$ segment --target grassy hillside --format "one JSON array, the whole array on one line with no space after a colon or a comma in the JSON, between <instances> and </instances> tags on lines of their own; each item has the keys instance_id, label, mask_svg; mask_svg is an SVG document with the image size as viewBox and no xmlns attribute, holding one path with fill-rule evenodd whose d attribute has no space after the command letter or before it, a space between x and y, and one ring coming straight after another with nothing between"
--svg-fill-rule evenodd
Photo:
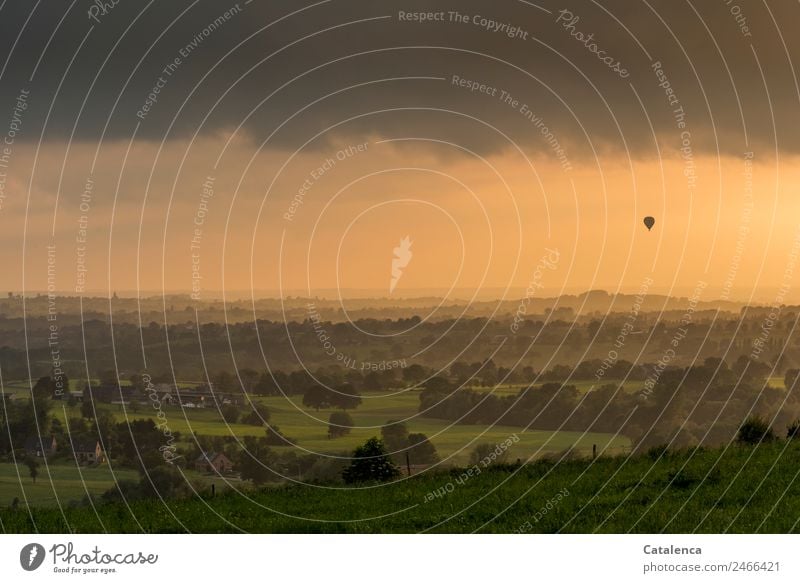
<instances>
[{"instance_id":1,"label":"grassy hillside","mask_svg":"<svg viewBox=\"0 0 800 583\"><path fill-rule=\"evenodd\" d=\"M732 446L726 450L693 450L670 453L664 456L602 457L594 461L583 459L560 462L541 460L528 466L487 469L476 475L458 481L464 470L425 475L369 488L347 489L300 485L190 499L169 502L147 501L99 506L96 513L90 508L38 509L28 511L0 509L0 521L5 532L103 532L345 532L362 533L385 532L590 532L788 532L796 530L800 512L800 444L783 442L757 447Z\"/></svg>"}]
</instances>

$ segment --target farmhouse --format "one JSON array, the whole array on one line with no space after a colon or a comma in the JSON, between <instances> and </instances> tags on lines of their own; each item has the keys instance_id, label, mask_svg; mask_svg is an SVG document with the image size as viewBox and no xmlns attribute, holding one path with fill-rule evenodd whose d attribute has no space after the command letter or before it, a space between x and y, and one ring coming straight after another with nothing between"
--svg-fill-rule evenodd
<instances>
[{"instance_id":1,"label":"farmhouse","mask_svg":"<svg viewBox=\"0 0 800 583\"><path fill-rule=\"evenodd\" d=\"M82 464L99 464L105 462L105 457L99 440L95 439L80 439L73 442L73 454L77 463Z\"/></svg>"},{"instance_id":2,"label":"farmhouse","mask_svg":"<svg viewBox=\"0 0 800 583\"><path fill-rule=\"evenodd\" d=\"M25 443L25 450L28 455L38 457L46 458L54 454L57 449L57 443L55 437L51 435L50 437L36 436L35 435L28 438Z\"/></svg>"},{"instance_id":3,"label":"farmhouse","mask_svg":"<svg viewBox=\"0 0 800 583\"><path fill-rule=\"evenodd\" d=\"M197 471L221 474L224 473L230 473L233 468L233 463L223 453L210 452L199 455L195 462L195 468Z\"/></svg>"},{"instance_id":4,"label":"farmhouse","mask_svg":"<svg viewBox=\"0 0 800 583\"><path fill-rule=\"evenodd\" d=\"M180 389L179 387L176 391L173 401L179 403L181 406L191 408L204 408L206 405L206 398L207 394L204 390L198 389Z\"/></svg>"}]
</instances>

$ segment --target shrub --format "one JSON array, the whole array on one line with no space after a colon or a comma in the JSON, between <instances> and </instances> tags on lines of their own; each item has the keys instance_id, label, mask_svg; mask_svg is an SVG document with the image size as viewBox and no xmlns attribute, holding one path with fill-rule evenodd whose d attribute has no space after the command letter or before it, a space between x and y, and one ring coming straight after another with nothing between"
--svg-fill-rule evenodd
<instances>
[{"instance_id":1,"label":"shrub","mask_svg":"<svg viewBox=\"0 0 800 583\"><path fill-rule=\"evenodd\" d=\"M767 421L759 417L754 416L747 419L738 431L737 441L742 444L755 445L773 441L775 437L771 427Z\"/></svg>"}]
</instances>

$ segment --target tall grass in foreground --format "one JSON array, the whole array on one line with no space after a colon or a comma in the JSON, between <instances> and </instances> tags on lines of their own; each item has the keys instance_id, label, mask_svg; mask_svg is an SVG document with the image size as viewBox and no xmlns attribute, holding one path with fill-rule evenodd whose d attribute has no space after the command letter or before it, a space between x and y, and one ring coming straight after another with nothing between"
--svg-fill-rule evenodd
<instances>
[{"instance_id":1,"label":"tall grass in foreground","mask_svg":"<svg viewBox=\"0 0 800 583\"><path fill-rule=\"evenodd\" d=\"M147 500L126 504L69 507L62 513L56 508L0 510L0 519L4 532L82 533L111 532L232 532L299 533L338 532L363 533L398 532L529 532L552 533L696 532L783 533L795 530L800 514L800 444L795 441L748 446L737 445L722 449L658 450L631 457L601 457L596 460L574 459L564 461L544 460L524 466L510 465L485 469L470 476L463 470L427 474L378 486L346 489L340 486L299 485L170 501Z\"/></svg>"}]
</instances>

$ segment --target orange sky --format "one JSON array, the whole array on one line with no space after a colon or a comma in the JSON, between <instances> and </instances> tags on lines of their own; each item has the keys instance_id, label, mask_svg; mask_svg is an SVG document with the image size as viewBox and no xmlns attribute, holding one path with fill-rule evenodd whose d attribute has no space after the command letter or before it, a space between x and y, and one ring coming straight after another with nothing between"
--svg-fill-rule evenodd
<instances>
[{"instance_id":1,"label":"orange sky","mask_svg":"<svg viewBox=\"0 0 800 583\"><path fill-rule=\"evenodd\" d=\"M228 136L218 135L193 142L169 141L159 153L158 143L136 142L121 173L127 143L105 144L97 161L86 235L86 293L111 290L192 291L194 268L197 297L210 298L224 288L230 291L258 290L256 295L310 291L367 289L388 296L393 248L408 234L414 252L394 292L399 296L419 293L419 289L455 290L458 297L510 287L512 297L526 287L546 249L558 250L560 262L541 276L537 296L596 289L635 291L646 276L654 274L653 291L687 294L700 279L709 285L708 299L717 299L728 287L731 299L771 301L780 284L792 285L786 301L800 299L800 274L785 273L798 225L796 192L800 178L795 159L755 156L749 171L744 157L696 158L697 186L690 192L679 154L664 147L661 159L625 159L616 155L573 161L573 170L565 171L553 157L527 158L511 148L485 159L460 152L448 144L388 143L366 135L360 152L345 156L346 143L295 155L281 151L259 152L249 140L232 141L213 170ZM0 211L6 226L0 248L8 291L23 289L21 256L25 255L25 290L35 291L47 288L47 245L56 242L56 286L62 292L75 292L80 202L96 146L74 142L67 153L64 143L49 142L39 151L26 222L28 174L10 174L5 203ZM207 176L215 177L202 225L195 224ZM30 167L36 150L27 146L15 150L15 168ZM656 218L655 228L648 233L641 220L648 213ZM301 202L292 212L292 199L306 183ZM752 199L747 199L748 171L752 174ZM51 238L57 196L56 235ZM64 159L64 173L59 189L59 172Z\"/></svg>"},{"instance_id":2,"label":"orange sky","mask_svg":"<svg viewBox=\"0 0 800 583\"><path fill-rule=\"evenodd\" d=\"M596 289L635 291L651 276L653 292L687 295L703 280L708 299L762 300L800 301L795 275L800 143L800 91L795 68L800 42L790 31L797 5L772 2L746 6L747 32L728 4L574 0L569 21L556 3L489 3L473 0L434 3L444 11L456 10L467 18L423 22L403 16L411 10L430 10L430 3L352 1L347 3L243 3L233 16L217 3L118 4L101 26L70 8L8 3L0 25L10 56L0 72L0 257L6 291L107 293L193 292L197 298L218 297L222 289L238 294L389 295L394 248L408 236L412 254L395 279L394 296L454 293L457 297L519 296L535 278L537 294L550 296ZM489 21L515 27L511 36L480 23ZM539 261L546 253L559 259L543 271ZM682 140L692 155L690 168L681 156ZM657 220L649 233L641 222L646 214ZM601 53L619 61L620 69L599 58ZM91 201L80 200L89 181Z\"/></svg>"}]
</instances>

